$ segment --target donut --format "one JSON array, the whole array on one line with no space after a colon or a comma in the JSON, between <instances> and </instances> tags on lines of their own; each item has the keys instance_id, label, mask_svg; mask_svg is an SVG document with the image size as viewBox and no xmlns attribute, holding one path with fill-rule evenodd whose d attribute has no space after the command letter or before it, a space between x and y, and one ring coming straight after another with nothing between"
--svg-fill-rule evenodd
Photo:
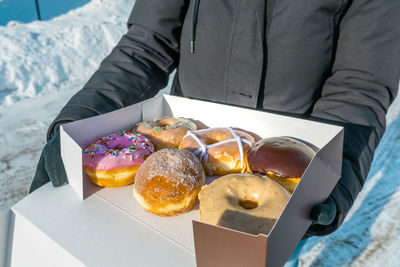
<instances>
[{"instance_id":1,"label":"donut","mask_svg":"<svg viewBox=\"0 0 400 267\"><path fill-rule=\"evenodd\" d=\"M246 154L254 142L254 138L245 132L228 128L209 128L195 131L188 131L180 143L179 148L189 150L199 157L203 165L207 175L225 175L231 173L236 173L245 172L247 168Z\"/></svg>"},{"instance_id":2,"label":"donut","mask_svg":"<svg viewBox=\"0 0 400 267\"><path fill-rule=\"evenodd\" d=\"M279 217L289 199L290 195L283 187L274 181L268 178L250 174L230 174L216 179L210 184L203 187L198 196L200 201L199 208L200 221L211 224L225 227L252 234L268 234L271 229Z\"/></svg>"},{"instance_id":3,"label":"donut","mask_svg":"<svg viewBox=\"0 0 400 267\"><path fill-rule=\"evenodd\" d=\"M260 140L250 149L247 156L249 167L253 173L257 173L266 175L283 185L288 191L292 193L313 157L315 153L313 149L307 145L295 139L287 137L273 137Z\"/></svg>"},{"instance_id":4,"label":"donut","mask_svg":"<svg viewBox=\"0 0 400 267\"><path fill-rule=\"evenodd\" d=\"M191 209L201 188L204 184L205 180L205 174L199 159L192 153L186 150L170 149L162 149L151 155L140 167L137 173L134 187L133 194L138 203L146 210L160 216L170 216L185 212Z\"/></svg>"},{"instance_id":5,"label":"donut","mask_svg":"<svg viewBox=\"0 0 400 267\"><path fill-rule=\"evenodd\" d=\"M95 142L89 145L83 152L83 169L92 182L100 186L113 187L124 186L133 183L135 179L136 172L147 156L151 155L154 151L153 145L148 138L136 133L126 131L122 131L102 137Z\"/></svg>"},{"instance_id":6,"label":"donut","mask_svg":"<svg viewBox=\"0 0 400 267\"><path fill-rule=\"evenodd\" d=\"M155 151L165 148L178 148L179 144L184 136L188 130L196 130L197 128L196 124L192 121L185 118L164 117L153 121L146 121L138 123L134 131L141 134L147 136L151 140L155 147Z\"/></svg>"}]
</instances>

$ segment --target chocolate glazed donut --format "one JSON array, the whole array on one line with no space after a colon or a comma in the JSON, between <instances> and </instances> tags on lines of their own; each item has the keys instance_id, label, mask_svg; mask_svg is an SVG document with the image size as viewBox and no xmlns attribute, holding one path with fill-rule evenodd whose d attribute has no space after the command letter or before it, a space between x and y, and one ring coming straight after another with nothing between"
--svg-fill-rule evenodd
<instances>
[{"instance_id":1,"label":"chocolate glazed donut","mask_svg":"<svg viewBox=\"0 0 400 267\"><path fill-rule=\"evenodd\" d=\"M252 172L266 175L270 178L275 180L285 187L291 194L294 190L301 177L314 155L314 150L305 144L295 139L287 137L272 137L263 139L257 142L250 150L247 155L249 167Z\"/></svg>"}]
</instances>

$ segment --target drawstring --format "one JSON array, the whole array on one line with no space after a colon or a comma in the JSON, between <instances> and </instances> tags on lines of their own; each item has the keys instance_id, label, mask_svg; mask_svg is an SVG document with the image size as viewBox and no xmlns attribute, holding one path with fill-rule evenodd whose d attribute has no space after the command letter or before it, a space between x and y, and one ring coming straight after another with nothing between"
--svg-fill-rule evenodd
<instances>
[{"instance_id":1,"label":"drawstring","mask_svg":"<svg viewBox=\"0 0 400 267\"><path fill-rule=\"evenodd\" d=\"M197 16L198 12L199 0L195 0L194 4L192 6L192 21L190 39L190 49L191 53L194 53L195 37L196 30Z\"/></svg>"}]
</instances>

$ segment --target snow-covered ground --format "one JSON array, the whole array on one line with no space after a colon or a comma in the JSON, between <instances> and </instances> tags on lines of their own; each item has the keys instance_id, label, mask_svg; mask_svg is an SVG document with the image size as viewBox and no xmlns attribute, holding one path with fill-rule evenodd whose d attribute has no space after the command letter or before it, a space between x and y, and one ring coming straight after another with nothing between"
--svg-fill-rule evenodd
<instances>
[{"instance_id":1,"label":"snow-covered ground","mask_svg":"<svg viewBox=\"0 0 400 267\"><path fill-rule=\"evenodd\" d=\"M12 27L0 27L0 148L0 209L8 208L26 195L41 151L45 143L45 135L48 125L68 99L80 88L126 30L125 23L134 0L92 0L89 4L49 21L18 24ZM312 237L302 251L300 262L302 266L400 266L400 259L397 255L400 247L400 99L398 96L387 115L388 121L387 130L376 153L369 177L353 208L340 229L327 237Z\"/></svg>"},{"instance_id":2,"label":"snow-covered ground","mask_svg":"<svg viewBox=\"0 0 400 267\"><path fill-rule=\"evenodd\" d=\"M67 90L80 87L97 67L99 63L112 48L126 30L126 21L130 10L134 3L134 0L103 0L93 0L88 4L49 21L38 21L27 24L18 24L14 26L0 27L0 106L8 106L20 100L33 98L54 92Z\"/></svg>"}]
</instances>

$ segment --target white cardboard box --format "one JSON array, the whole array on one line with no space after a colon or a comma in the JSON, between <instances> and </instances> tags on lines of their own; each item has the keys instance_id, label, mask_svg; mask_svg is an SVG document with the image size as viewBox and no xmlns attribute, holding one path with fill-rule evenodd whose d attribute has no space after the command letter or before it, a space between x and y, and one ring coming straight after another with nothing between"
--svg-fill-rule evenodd
<instances>
[{"instance_id":1,"label":"white cardboard box","mask_svg":"<svg viewBox=\"0 0 400 267\"><path fill-rule=\"evenodd\" d=\"M61 262L69 266L75 265L98 266L196 266L247 266L281 266L290 255L311 223L309 216L312 207L326 199L339 179L341 167L343 128L335 126L248 109L165 95L116 111L87 119L63 125L61 129L61 139L62 155L70 185L55 189L48 185L40 189L12 208L16 216L13 243L12 266L26 266L21 259L27 255L34 259L34 266L52 266ZM312 144L319 149L304 174L281 216L268 236L264 235L252 235L220 227L198 222L198 211L195 207L190 212L174 217L159 217L144 211L136 202L132 195L132 186L117 188L101 188L89 182L82 168L82 150L98 138L118 130L129 129L136 123L145 120L151 120L165 115L192 118L200 121L211 127L238 127L255 133L264 138L274 136L291 136Z\"/></svg>"}]
</instances>

